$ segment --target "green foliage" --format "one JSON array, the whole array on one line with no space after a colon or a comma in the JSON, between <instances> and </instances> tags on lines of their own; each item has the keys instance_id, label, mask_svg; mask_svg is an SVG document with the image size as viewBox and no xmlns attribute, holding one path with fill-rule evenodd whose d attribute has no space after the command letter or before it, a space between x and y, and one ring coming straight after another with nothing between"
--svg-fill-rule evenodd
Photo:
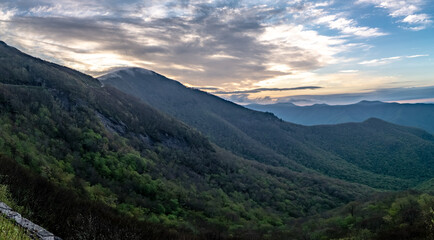
<instances>
[{"instance_id":1,"label":"green foliage","mask_svg":"<svg viewBox=\"0 0 434 240\"><path fill-rule=\"evenodd\" d=\"M434 193L434 178L432 178L416 186L415 189L418 190L426 192Z\"/></svg>"},{"instance_id":2,"label":"green foliage","mask_svg":"<svg viewBox=\"0 0 434 240\"><path fill-rule=\"evenodd\" d=\"M365 186L350 184L313 173L301 173L277 166L272 166L244 159L214 145L200 133L184 124L113 88L95 86L94 79L22 54L14 54L14 50L0 45L0 54L8 56L7 61L0 55L1 70L9 73L0 76L0 156L12 159L17 163L60 187L68 189L75 198L112 208L119 214L144 222L161 224L163 230L179 229L210 238L242 237L253 232L259 237L280 228L284 228L289 220L295 217L310 215L334 208L373 191ZM43 208L28 200L37 198L34 194L20 192L26 185L19 183L12 197L25 207L29 219L35 218L43 223L45 227L61 237L74 236L68 229L56 225L66 213L62 206L57 206L58 214L48 207ZM79 210L80 216L68 212L69 216L77 228L81 229L95 216ZM24 62L28 73L25 80L20 67ZM54 204L51 199L55 193L45 195L45 201ZM111 229L99 226L108 234ZM45 204L42 196L38 203ZM83 239L90 239L94 236L91 234Z\"/></svg>"},{"instance_id":3,"label":"green foliage","mask_svg":"<svg viewBox=\"0 0 434 240\"><path fill-rule=\"evenodd\" d=\"M8 186L4 185L0 185L0 202L3 202L9 206L14 206L14 203L12 199L11 198L10 193L8 189Z\"/></svg>"},{"instance_id":4,"label":"green foliage","mask_svg":"<svg viewBox=\"0 0 434 240\"><path fill-rule=\"evenodd\" d=\"M0 173L3 177L0 184L7 185L10 190L10 195L16 203L22 206L25 211L20 211L23 216L35 222L64 239L101 239L108 240L129 239L133 240L146 239L196 239L197 236L192 235L190 230L185 229L165 226L160 224L154 224L147 222L142 222L133 217L129 217L121 214L116 210L99 201L93 201L81 196L78 187L74 189L59 186L36 174L32 171L24 167L19 165L16 161L0 156Z\"/></svg>"},{"instance_id":5,"label":"green foliage","mask_svg":"<svg viewBox=\"0 0 434 240\"><path fill-rule=\"evenodd\" d=\"M23 229L17 226L10 220L0 214L0 240L31 240L31 239L27 234L27 232Z\"/></svg>"},{"instance_id":6,"label":"green foliage","mask_svg":"<svg viewBox=\"0 0 434 240\"><path fill-rule=\"evenodd\" d=\"M7 217L0 213L0 240L29 240L31 239L28 235L27 231L18 226L11 220L7 219ZM3 202L16 211L21 212L25 208L18 206L12 198L11 193L10 193L7 185L0 184L0 202Z\"/></svg>"},{"instance_id":7,"label":"green foliage","mask_svg":"<svg viewBox=\"0 0 434 240\"><path fill-rule=\"evenodd\" d=\"M292 231L294 238L300 238L303 236L308 239L428 239L433 239L434 235L434 196L425 193L411 192L404 192L402 193L391 193L378 195L364 202L353 202L343 207L321 215L295 221ZM297 230L302 228L302 232Z\"/></svg>"}]
</instances>

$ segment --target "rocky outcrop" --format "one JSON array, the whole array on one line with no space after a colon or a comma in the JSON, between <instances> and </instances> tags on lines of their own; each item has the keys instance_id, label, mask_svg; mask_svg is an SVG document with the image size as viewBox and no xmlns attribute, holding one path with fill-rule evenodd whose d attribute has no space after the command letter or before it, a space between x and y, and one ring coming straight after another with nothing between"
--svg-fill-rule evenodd
<instances>
[{"instance_id":1,"label":"rocky outcrop","mask_svg":"<svg viewBox=\"0 0 434 240\"><path fill-rule=\"evenodd\" d=\"M57 237L43 228L27 219L23 217L18 213L13 211L9 206L2 202L0 202L0 213L4 214L5 215L10 219L15 221L18 225L27 230L30 234L35 235L41 240L61 240L61 238Z\"/></svg>"},{"instance_id":2,"label":"rocky outcrop","mask_svg":"<svg viewBox=\"0 0 434 240\"><path fill-rule=\"evenodd\" d=\"M127 130L127 126L121 121L118 123L106 117L102 114L98 112L94 112L101 121L107 130L108 130L113 133L116 133L122 136L123 135L125 134Z\"/></svg>"}]
</instances>

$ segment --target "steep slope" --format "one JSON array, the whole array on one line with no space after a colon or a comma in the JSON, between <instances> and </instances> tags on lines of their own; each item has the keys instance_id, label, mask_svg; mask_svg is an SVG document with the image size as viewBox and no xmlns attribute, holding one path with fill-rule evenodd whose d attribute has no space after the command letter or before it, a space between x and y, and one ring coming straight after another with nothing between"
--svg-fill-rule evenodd
<instances>
[{"instance_id":1,"label":"steep slope","mask_svg":"<svg viewBox=\"0 0 434 240\"><path fill-rule=\"evenodd\" d=\"M431 135L411 129L388 124L360 124L349 132L345 126L332 126L326 131L320 128L311 128L290 123L284 122L272 114L253 111L198 90L185 87L178 82L166 78L154 72L135 68L116 71L99 78L107 86L112 86L137 97L149 104L175 117L196 128L220 146L245 158L255 160L269 165L286 167L292 169L298 170L300 165L311 170L319 171L330 176L383 189L402 189L416 184L434 174L434 170L431 166L434 162L434 141ZM400 175L391 173L396 169L403 169L398 165L400 158L411 155L414 163L419 163L411 173ZM395 149L403 149L397 153L391 148L386 148L381 144L376 145L372 144L372 139L382 140L384 136L400 140L394 142ZM374 170L374 166L365 164L365 161L376 162L384 162L387 157L392 158L393 165L382 164L387 168ZM354 153L346 146L352 146L356 145L360 148ZM359 152L368 153L359 157ZM388 131L393 129L397 131Z\"/></svg>"},{"instance_id":2,"label":"steep slope","mask_svg":"<svg viewBox=\"0 0 434 240\"><path fill-rule=\"evenodd\" d=\"M270 153L290 163L297 172L280 166L272 156L268 159L276 162L275 166L244 159L216 146L200 133L181 122L162 113L137 99L109 86L102 87L96 79L76 71L34 58L20 52L0 42L0 165L1 183L9 186L16 201L28 208L29 219L36 218L42 226L66 239L118 239L120 235L130 232L128 239L142 239L147 232L150 238L189 238L193 235L209 239L233 236L242 237L253 232L259 237L274 229L284 227L289 219L312 214L333 208L372 192L371 188L334 179L310 171L267 148L264 154ZM56 198L70 202L66 206L74 210L82 204L90 207L76 211L65 209L52 199ZM143 224L134 222L138 220L155 224L142 229ZM242 140L250 138L239 129ZM261 114L251 111L254 117ZM108 208L116 209L106 213ZM236 109L241 107L231 104ZM28 172L23 167L33 170ZM259 146L258 142L250 140Z\"/></svg>"},{"instance_id":3,"label":"steep slope","mask_svg":"<svg viewBox=\"0 0 434 240\"><path fill-rule=\"evenodd\" d=\"M370 118L378 118L393 123L401 125L421 128L431 133L434 133L434 108L434 104L405 104L363 101L356 104L346 105L337 105L333 106L324 104L318 104L310 106L299 106L289 103L281 103L266 105L253 104L245 106L251 109L272 113L286 121L304 125L336 124L350 122L362 122Z\"/></svg>"},{"instance_id":4,"label":"steep slope","mask_svg":"<svg viewBox=\"0 0 434 240\"><path fill-rule=\"evenodd\" d=\"M271 149L267 148L233 124L236 120L249 121L261 121L264 115L250 110L246 119L244 108L231 102L220 99L201 91L184 87L183 85L178 82L168 79L154 72L148 70L137 68L131 68L114 72L100 78L105 85L112 86L141 99L152 106L173 116L196 128L226 149L241 155L247 158L256 160L264 163L278 166L284 165L294 170L299 171L304 170L304 167L282 155L278 154ZM273 121L277 120L271 115L266 117Z\"/></svg>"}]
</instances>

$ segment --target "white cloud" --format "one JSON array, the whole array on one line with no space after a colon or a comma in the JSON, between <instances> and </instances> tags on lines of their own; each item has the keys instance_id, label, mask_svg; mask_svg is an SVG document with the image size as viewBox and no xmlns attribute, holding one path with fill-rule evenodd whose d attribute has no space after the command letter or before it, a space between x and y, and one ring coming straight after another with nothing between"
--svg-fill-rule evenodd
<instances>
[{"instance_id":1,"label":"white cloud","mask_svg":"<svg viewBox=\"0 0 434 240\"><path fill-rule=\"evenodd\" d=\"M356 73L360 71L358 70L353 70L349 69L351 70L341 70L340 73Z\"/></svg>"},{"instance_id":2,"label":"white cloud","mask_svg":"<svg viewBox=\"0 0 434 240\"><path fill-rule=\"evenodd\" d=\"M397 56L384 58L376 59L369 60L360 62L359 64L364 65L371 66L375 66L388 64L398 60L405 59L409 59L421 57L426 57L430 55L410 55L408 56Z\"/></svg>"},{"instance_id":3,"label":"white cloud","mask_svg":"<svg viewBox=\"0 0 434 240\"><path fill-rule=\"evenodd\" d=\"M430 17L426 14L411 14L413 15L409 15L404 18L403 21L404 22L412 24L427 24L431 22Z\"/></svg>"},{"instance_id":4,"label":"white cloud","mask_svg":"<svg viewBox=\"0 0 434 240\"><path fill-rule=\"evenodd\" d=\"M400 22L411 26L404 26L406 29L418 31L418 30L422 30L428 27L428 25L432 23L431 16L427 14L423 13L417 13L423 11L423 7L427 2L423 0L358 0L357 3L362 4L371 4L377 7L385 9L388 11L390 16L394 18L400 18Z\"/></svg>"},{"instance_id":5,"label":"white cloud","mask_svg":"<svg viewBox=\"0 0 434 240\"><path fill-rule=\"evenodd\" d=\"M363 27L357 26L357 22L354 20L341 17L339 17L336 15L326 15L319 18L315 21L318 24L324 24L329 26L329 28L339 30L343 33L348 34L354 35L360 37L377 37L387 35L387 34L383 32L379 29L377 28Z\"/></svg>"},{"instance_id":6,"label":"white cloud","mask_svg":"<svg viewBox=\"0 0 434 240\"><path fill-rule=\"evenodd\" d=\"M307 30L301 25L280 25L276 26L270 26L266 27L264 33L258 37L259 41L265 44L276 46L269 58L269 62L265 64L270 71L277 70L281 70L286 72L290 70L302 70L319 68L337 62L336 55L348 49L346 45L346 40L336 37L332 37L321 35L317 32L313 30Z\"/></svg>"},{"instance_id":7,"label":"white cloud","mask_svg":"<svg viewBox=\"0 0 434 240\"><path fill-rule=\"evenodd\" d=\"M7 37L11 31L12 30L8 27L10 22L15 15L17 14L18 10L16 9L10 9L5 7L0 4L0 34L1 40L5 41L8 40L8 37Z\"/></svg>"},{"instance_id":8,"label":"white cloud","mask_svg":"<svg viewBox=\"0 0 434 240\"><path fill-rule=\"evenodd\" d=\"M422 0L358 0L357 3L364 3L373 4L377 6L378 7L383 8L388 10L391 16L396 17L400 17L410 15L420 10L420 6L424 3L423 2Z\"/></svg>"},{"instance_id":9,"label":"white cloud","mask_svg":"<svg viewBox=\"0 0 434 240\"><path fill-rule=\"evenodd\" d=\"M373 28L365 26L360 26L357 21L348 17L346 12L341 12L333 14L323 8L325 7L329 7L334 3L331 1L327 2L313 3L308 2L303 4L303 8L295 7L289 9L289 11L295 15L293 17L301 22L310 24L327 26L330 29L337 30L344 34L353 36L367 38L372 37L376 37L388 35L377 28Z\"/></svg>"},{"instance_id":10,"label":"white cloud","mask_svg":"<svg viewBox=\"0 0 434 240\"><path fill-rule=\"evenodd\" d=\"M11 9L1 8L1 5L0 7L0 21L7 21L11 20L12 17L17 13L17 9Z\"/></svg>"},{"instance_id":11,"label":"white cloud","mask_svg":"<svg viewBox=\"0 0 434 240\"><path fill-rule=\"evenodd\" d=\"M54 17L66 17L83 18L101 16L107 16L112 13L106 8L100 5L89 2L85 4L79 1L78 2L72 1L63 1L59 3L59 1L54 1L54 2L38 5L31 8L26 11L25 15L32 16L36 16L43 17L47 16Z\"/></svg>"},{"instance_id":12,"label":"white cloud","mask_svg":"<svg viewBox=\"0 0 434 240\"><path fill-rule=\"evenodd\" d=\"M426 54L422 54L424 55L414 55L406 56L406 58L414 58L423 57L427 57L430 55Z\"/></svg>"}]
</instances>

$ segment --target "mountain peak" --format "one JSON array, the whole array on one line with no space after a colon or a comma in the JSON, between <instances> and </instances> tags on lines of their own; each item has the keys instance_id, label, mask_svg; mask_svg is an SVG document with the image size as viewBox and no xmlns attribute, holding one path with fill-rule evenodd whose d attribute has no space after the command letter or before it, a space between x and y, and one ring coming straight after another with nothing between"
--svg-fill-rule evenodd
<instances>
[{"instance_id":1,"label":"mountain peak","mask_svg":"<svg viewBox=\"0 0 434 240\"><path fill-rule=\"evenodd\" d=\"M156 74L155 72L147 69L136 67L126 67L122 68L119 68L115 70L111 71L106 74L105 74L97 78L102 81L106 80L110 78L121 78L122 75L134 76L141 75L152 75Z\"/></svg>"}]
</instances>

